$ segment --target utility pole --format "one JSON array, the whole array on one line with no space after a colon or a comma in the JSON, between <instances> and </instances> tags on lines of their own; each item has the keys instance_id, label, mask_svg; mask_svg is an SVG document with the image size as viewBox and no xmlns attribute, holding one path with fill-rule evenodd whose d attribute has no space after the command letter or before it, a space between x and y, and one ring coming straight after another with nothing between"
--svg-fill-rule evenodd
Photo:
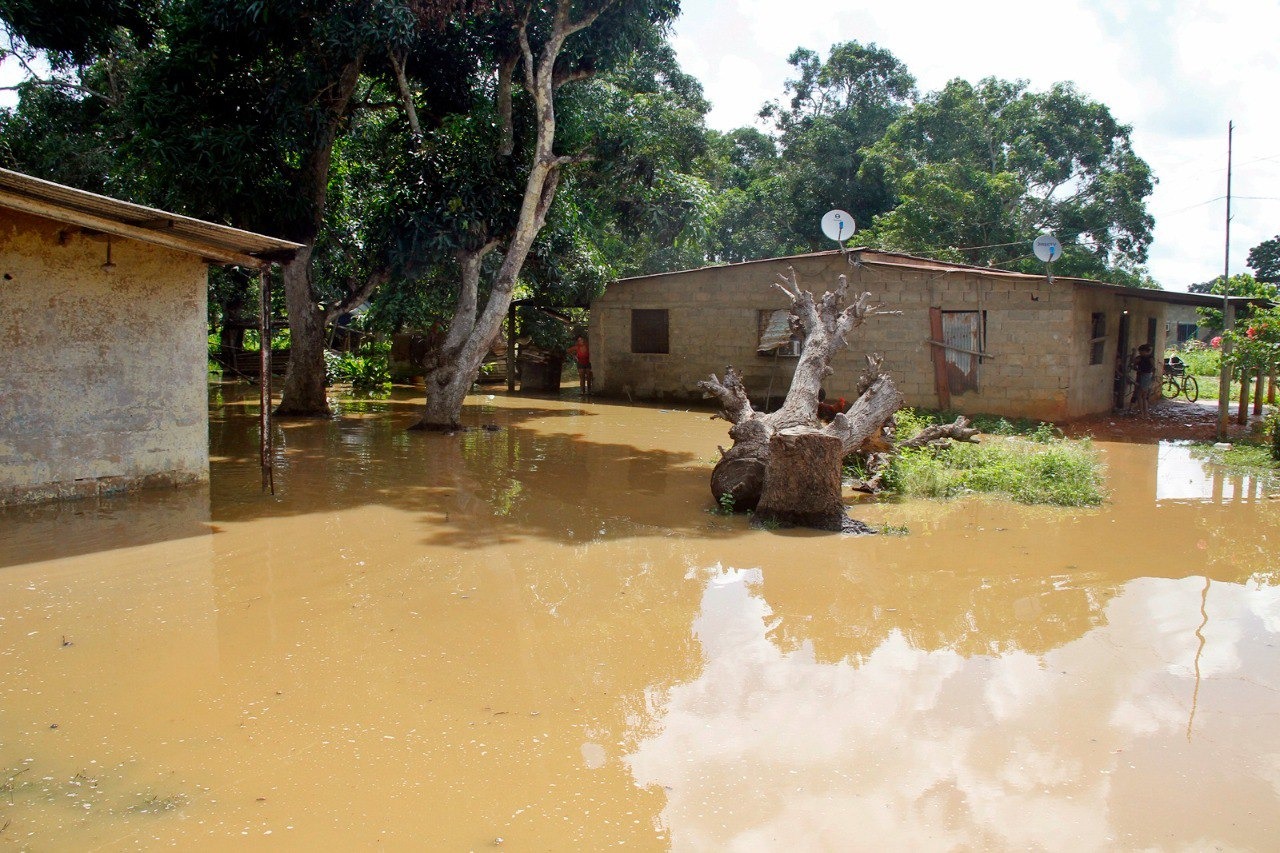
<instances>
[{"instance_id":1,"label":"utility pole","mask_svg":"<svg viewBox=\"0 0 1280 853\"><path fill-rule=\"evenodd\" d=\"M1229 416L1230 387L1232 371L1229 359L1231 349L1229 333L1233 330L1235 318L1230 302L1229 272L1230 258L1232 151L1233 122L1229 121L1228 128L1228 151L1226 205L1224 264L1223 283L1223 320L1224 328L1222 337L1219 397L1218 404L1217 435L1218 441L1224 441L1227 436L1227 427Z\"/></svg>"}]
</instances>

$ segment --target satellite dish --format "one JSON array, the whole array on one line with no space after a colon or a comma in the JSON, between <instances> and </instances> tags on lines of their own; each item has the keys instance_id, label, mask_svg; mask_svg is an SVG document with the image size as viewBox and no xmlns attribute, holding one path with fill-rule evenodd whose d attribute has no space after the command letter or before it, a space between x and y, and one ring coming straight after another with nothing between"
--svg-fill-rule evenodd
<instances>
[{"instance_id":1,"label":"satellite dish","mask_svg":"<svg viewBox=\"0 0 1280 853\"><path fill-rule=\"evenodd\" d=\"M1038 259L1046 263L1051 263L1060 257L1062 249L1059 240L1051 234L1040 234L1033 242L1033 252Z\"/></svg>"},{"instance_id":2,"label":"satellite dish","mask_svg":"<svg viewBox=\"0 0 1280 853\"><path fill-rule=\"evenodd\" d=\"M822 218L821 227L824 235L834 241L841 244L853 236L855 229L855 222L853 217L846 211L835 209L827 212Z\"/></svg>"}]
</instances>

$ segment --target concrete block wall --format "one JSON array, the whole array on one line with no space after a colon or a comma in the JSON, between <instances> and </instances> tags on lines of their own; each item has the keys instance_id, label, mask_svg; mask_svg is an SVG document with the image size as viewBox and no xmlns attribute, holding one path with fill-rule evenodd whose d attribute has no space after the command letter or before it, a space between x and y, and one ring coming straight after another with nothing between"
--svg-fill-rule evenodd
<instances>
[{"instance_id":1,"label":"concrete block wall","mask_svg":"<svg viewBox=\"0 0 1280 853\"><path fill-rule=\"evenodd\" d=\"M79 496L156 484L199 482L208 478L207 419L207 273L200 258L130 240L112 238L113 269L105 270L106 237L62 232L66 227L54 221L0 209L0 505Z\"/></svg>"},{"instance_id":2,"label":"concrete block wall","mask_svg":"<svg viewBox=\"0 0 1280 853\"><path fill-rule=\"evenodd\" d=\"M848 274L851 294L866 291L898 315L873 316L849 336L849 347L832 362L835 373L826 384L829 396L851 398L868 353L881 353L886 368L911 406L938 408L928 311L986 311L986 357L978 367L978 389L950 396L953 410L1059 420L1110 410L1111 361L1102 372L1087 365L1090 315L1100 301L1119 305L1119 298L1067 282L968 271L906 267L872 263L854 266L838 255L821 255L704 269L619 282L592 305L591 329L596 388L603 394L631 399L701 400L695 382L731 364L741 372L754 400L785 395L796 360L757 355L758 311L788 307L787 297L770 285L792 265L802 286L819 294L834 287L839 274ZM630 311L634 308L668 309L670 352L664 355L630 353ZM1145 334L1148 304L1132 300L1133 334Z\"/></svg>"}]
</instances>

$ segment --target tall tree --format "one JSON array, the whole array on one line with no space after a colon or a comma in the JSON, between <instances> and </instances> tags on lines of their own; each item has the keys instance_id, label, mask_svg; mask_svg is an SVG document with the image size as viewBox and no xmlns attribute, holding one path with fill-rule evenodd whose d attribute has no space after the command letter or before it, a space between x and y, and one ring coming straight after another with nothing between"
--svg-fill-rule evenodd
<instances>
[{"instance_id":1,"label":"tall tree","mask_svg":"<svg viewBox=\"0 0 1280 853\"><path fill-rule=\"evenodd\" d=\"M1272 283L1280 283L1280 234L1275 237L1264 241L1251 249L1247 258L1248 266L1254 270L1256 279L1261 282Z\"/></svg>"},{"instance_id":2,"label":"tall tree","mask_svg":"<svg viewBox=\"0 0 1280 853\"><path fill-rule=\"evenodd\" d=\"M783 195L773 203L787 206L792 220L793 239L806 248L815 249L825 244L817 225L824 213L833 208L847 209L859 224L869 224L874 216L890 209L893 199L879 172L862 170L867 148L879 141L893 121L908 108L916 96L915 79L893 53L873 43L866 45L853 41L833 45L825 62L814 52L800 47L788 59L799 75L787 81L786 88L790 98L786 106L770 103L761 110L761 117L772 120L778 132L783 164Z\"/></svg>"},{"instance_id":3,"label":"tall tree","mask_svg":"<svg viewBox=\"0 0 1280 853\"><path fill-rule=\"evenodd\" d=\"M73 15L51 15L46 4L5 0L0 15L30 47L54 51L55 68L80 63L78 80L46 83L92 97L102 97L84 71L106 66L122 32L135 34L132 43L141 48L107 101L127 126L112 157L127 198L293 239L305 246L285 268L284 278L293 352L279 411L296 415L327 415L323 354L326 324L365 298L388 275L385 269L366 269L363 279L343 282L349 289L327 287L312 274L316 245L324 228L336 146L357 112L390 106L374 77L391 78L395 55L426 38L434 47L418 49L438 85L429 86L421 114L434 119L457 107L458 77L467 78L475 67L464 38L433 37L459 12L472 13L486 5L485 0L195 0L151 6L114 0L82 0Z\"/></svg>"},{"instance_id":4,"label":"tall tree","mask_svg":"<svg viewBox=\"0 0 1280 853\"><path fill-rule=\"evenodd\" d=\"M1031 271L1037 266L1026 248L1039 231L1053 231L1065 248L1055 267L1062 274L1118 278L1139 284L1154 221L1145 208L1155 182L1148 166L1132 149L1129 127L1116 121L1106 106L1082 96L1072 85L1059 83L1043 94L1029 91L1026 84L989 78L976 85L955 79L901 116L871 150L862 173L881 175L895 195L894 209L877 218L867 238L884 247L973 263L1001 265Z\"/></svg>"},{"instance_id":5,"label":"tall tree","mask_svg":"<svg viewBox=\"0 0 1280 853\"><path fill-rule=\"evenodd\" d=\"M418 428L448 431L458 427L463 401L498 334L522 272L539 235L547 223L565 170L592 158L595 152L583 148L562 154L557 151L562 85L590 78L631 55L636 47L650 41L679 10L674 0L559 0L519 3L494 10L480 22L489 44L479 55L483 64L481 79L491 83L489 108L475 108L445 123L432 138L424 138L405 159L406 173L422 177L399 181L402 202L389 208L393 225L387 232L405 262L405 276L414 277L416 265L435 262L447 251L455 260L459 283L448 324L427 365L426 405ZM415 98L407 97L406 112L416 109Z\"/></svg>"}]
</instances>

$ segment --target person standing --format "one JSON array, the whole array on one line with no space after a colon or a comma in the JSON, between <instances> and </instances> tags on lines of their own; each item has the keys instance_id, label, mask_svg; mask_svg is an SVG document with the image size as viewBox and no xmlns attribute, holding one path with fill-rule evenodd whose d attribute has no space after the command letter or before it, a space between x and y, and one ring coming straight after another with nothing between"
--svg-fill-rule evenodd
<instances>
[{"instance_id":1,"label":"person standing","mask_svg":"<svg viewBox=\"0 0 1280 853\"><path fill-rule=\"evenodd\" d=\"M1137 402L1138 414L1146 418L1149 412L1149 403L1155 384L1155 362L1151 345L1143 343L1138 349L1134 364L1136 375L1136 386L1134 395Z\"/></svg>"},{"instance_id":2,"label":"person standing","mask_svg":"<svg viewBox=\"0 0 1280 853\"><path fill-rule=\"evenodd\" d=\"M580 384L580 392L584 397L591 394L592 374L589 347L585 337L580 335L577 339L575 344L569 348L569 352L573 354L577 366Z\"/></svg>"}]
</instances>

